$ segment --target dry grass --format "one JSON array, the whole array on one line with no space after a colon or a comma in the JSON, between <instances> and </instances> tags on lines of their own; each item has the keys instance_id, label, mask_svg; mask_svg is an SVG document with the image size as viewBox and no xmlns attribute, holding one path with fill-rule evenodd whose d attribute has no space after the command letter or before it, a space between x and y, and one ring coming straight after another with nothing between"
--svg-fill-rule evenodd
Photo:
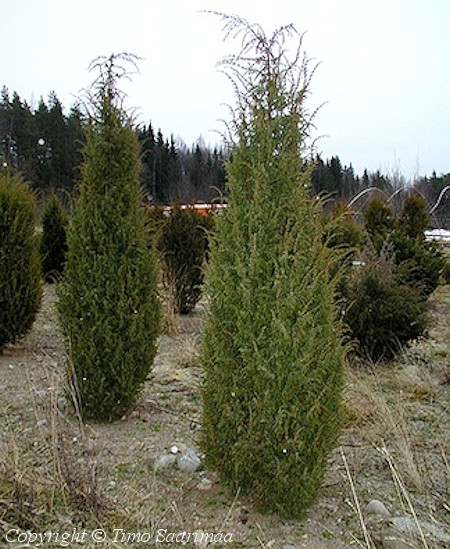
<instances>
[{"instance_id":1,"label":"dry grass","mask_svg":"<svg viewBox=\"0 0 450 549\"><path fill-rule=\"evenodd\" d=\"M402 514L414 518L420 537L411 537L405 541L415 547L433 547L422 531L418 517L449 529L449 509L447 503L449 495L449 468L448 464L450 432L449 426L448 387L443 381L450 368L449 355L442 350L449 347L450 333L446 320L450 311L450 287L438 288L433 300L432 316L433 322L429 339L419 342L396 362L388 364L359 364L350 366L347 373L346 407L348 428L359 440L363 440L378 453L379 461L373 456L369 459L369 452L351 460L354 474L366 477L365 471L372 467L389 473L384 486L385 494L372 494L380 499L391 504L395 514ZM360 496L370 499L364 479L356 483Z\"/></svg>"},{"instance_id":2,"label":"dry grass","mask_svg":"<svg viewBox=\"0 0 450 549\"><path fill-rule=\"evenodd\" d=\"M367 372L360 372L349 369L347 376L349 387L347 394L347 409L352 428L364 429L364 436L376 447L380 447L387 442L395 448L396 462L410 483L419 491L423 489L423 478L415 462L413 445L414 433L410 433L408 410L401 388L395 388L395 377L390 373L385 374L383 380L387 387L380 384L379 375L375 370ZM421 390L421 395L424 385L420 384ZM431 390L428 385L427 391Z\"/></svg>"},{"instance_id":3,"label":"dry grass","mask_svg":"<svg viewBox=\"0 0 450 549\"><path fill-rule=\"evenodd\" d=\"M162 327L163 333L172 336L178 336L177 316L174 311L174 306L175 298L174 294L175 290L173 285L166 286L164 287L160 286L160 293L162 294L163 312L163 325Z\"/></svg>"},{"instance_id":4,"label":"dry grass","mask_svg":"<svg viewBox=\"0 0 450 549\"><path fill-rule=\"evenodd\" d=\"M61 410L64 400L58 379L48 377L47 371L45 374L48 388L44 404L37 401L41 397L28 379L27 385L32 401L32 421L8 421L8 417L3 425L0 449L0 487L1 499L0 522L5 531L14 526L35 531L43 531L54 525L60 527L61 522L67 526L74 522L94 524L113 508L97 484L96 461L89 445L89 441L76 418L69 416Z\"/></svg>"}]
</instances>

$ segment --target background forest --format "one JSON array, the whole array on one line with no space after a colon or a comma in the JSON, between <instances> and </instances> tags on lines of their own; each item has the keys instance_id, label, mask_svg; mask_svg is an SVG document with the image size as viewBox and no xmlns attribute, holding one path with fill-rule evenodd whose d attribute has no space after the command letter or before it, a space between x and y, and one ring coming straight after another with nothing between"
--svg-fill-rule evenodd
<instances>
[{"instance_id":1,"label":"background forest","mask_svg":"<svg viewBox=\"0 0 450 549\"><path fill-rule=\"evenodd\" d=\"M64 191L59 195L76 193L76 185L79 180L84 142L84 125L88 122L82 107L76 104L66 113L55 92L51 92L46 103L42 97L36 106L22 99L15 90L12 94L4 85L0 98L0 161L21 172L34 189L45 195L50 191ZM141 183L148 201L157 204L210 202L225 192L225 171L223 162L227 153L224 145L208 146L201 137L189 147L179 138L165 136L159 128L156 132L150 123L140 125L138 129L142 163ZM359 192L370 187L377 187L388 195L397 189L410 185L422 194L431 206L435 203L443 189L450 184L450 174L435 174L418 177L410 183L398 172L391 174L364 171L361 175L355 174L352 164L344 165L337 155L327 160L316 154L312 159L315 163L311 193L330 193L335 199L347 202ZM450 229L450 194L446 192L432 220L433 226Z\"/></svg>"}]
</instances>

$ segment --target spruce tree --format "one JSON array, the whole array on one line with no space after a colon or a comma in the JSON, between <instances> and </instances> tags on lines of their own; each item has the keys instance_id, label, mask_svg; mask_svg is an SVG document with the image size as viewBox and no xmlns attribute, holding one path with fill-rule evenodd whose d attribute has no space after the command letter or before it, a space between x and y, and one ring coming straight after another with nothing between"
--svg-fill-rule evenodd
<instances>
[{"instance_id":1,"label":"spruce tree","mask_svg":"<svg viewBox=\"0 0 450 549\"><path fill-rule=\"evenodd\" d=\"M112 56L105 60L101 59L95 66L100 68L100 77L96 82L92 99L91 120L88 130L80 194L68 235L68 254L64 279L60 289L60 311L69 346L70 380L78 393L81 411L84 419L113 420L119 418L134 401L139 390L148 377L156 351L156 343L160 322L160 306L156 290L157 279L154 255L148 244L139 183L140 165L137 137L132 121L121 106L121 95L117 87L116 77L122 73L117 61L130 60L129 56Z\"/></svg>"},{"instance_id":2,"label":"spruce tree","mask_svg":"<svg viewBox=\"0 0 450 549\"><path fill-rule=\"evenodd\" d=\"M342 418L341 407L344 349L334 301L335 280L330 276L333 252L324 242L322 231L322 204L307 197L312 171L305 170L302 155L310 124L304 104L310 77L308 60L302 55L301 40L294 60L286 58L285 41L291 35L298 36L292 26L283 27L267 38L262 29L238 18L224 16L228 32L242 37L243 50L240 55L225 60L237 89L237 106L232 123L231 159L227 162L228 182L228 206L224 215L218 218L216 235L212 241L207 286L209 315L206 323L202 359L204 371L202 443L209 466L217 470L226 484L254 496L261 507L287 517L303 516L315 499L326 469L329 454L337 440Z\"/></svg>"}]
</instances>

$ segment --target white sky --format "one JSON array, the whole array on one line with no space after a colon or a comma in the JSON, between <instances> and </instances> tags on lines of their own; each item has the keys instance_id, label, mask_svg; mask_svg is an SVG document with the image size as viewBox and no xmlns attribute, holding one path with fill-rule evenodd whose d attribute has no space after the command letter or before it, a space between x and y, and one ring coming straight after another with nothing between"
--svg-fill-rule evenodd
<instances>
[{"instance_id":1,"label":"white sky","mask_svg":"<svg viewBox=\"0 0 450 549\"><path fill-rule=\"evenodd\" d=\"M215 130L224 130L222 120L230 115L223 103L233 103L233 93L227 78L214 66L226 54L236 52L238 44L231 41L223 42L222 24L219 19L198 11L213 10L235 14L262 25L268 34L282 24L293 23L300 32L307 31L304 43L307 54L321 63L314 77L308 106L310 111L327 100L316 119L317 135L327 135L317 143L324 159L338 154L343 164L352 164L359 175L365 167L391 174L400 170L407 178L450 171L450 0L222 0L0 0L0 87L5 85L30 103L54 91L67 110L75 101L74 96L94 78L86 69L93 57L121 52L131 52L144 58L139 64L140 72L126 88L128 94L127 107L139 107L139 120L160 129L167 138L172 132L190 146L202 135L207 144L221 141Z\"/></svg>"}]
</instances>

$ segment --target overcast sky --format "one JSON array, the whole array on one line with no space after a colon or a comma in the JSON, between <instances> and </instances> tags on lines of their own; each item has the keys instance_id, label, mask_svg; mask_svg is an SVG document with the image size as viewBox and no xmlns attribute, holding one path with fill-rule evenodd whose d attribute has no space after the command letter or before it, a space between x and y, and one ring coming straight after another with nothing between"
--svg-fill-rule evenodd
<instances>
[{"instance_id":1,"label":"overcast sky","mask_svg":"<svg viewBox=\"0 0 450 549\"><path fill-rule=\"evenodd\" d=\"M127 106L138 108L139 120L161 129L165 136L180 136L189 147L202 135L205 142L213 144L221 140L218 134L229 114L224 104L233 102L233 93L227 78L216 69L216 63L228 53L237 52L238 43L223 40L222 24L218 18L199 11L215 10L240 16L262 25L268 34L282 24L293 23L299 32L306 32L304 43L307 54L321 63L313 79L309 104L310 110L325 102L316 119L317 135L327 136L319 140L318 147L325 159L337 154L344 165L352 164L359 175L365 167L391 174L400 171L407 177L450 172L450 0L444 0L140 0L0 0L0 83L34 104L54 90L67 111L75 101L75 96L94 79L87 69L93 57L121 52L131 52L142 57L140 72L126 88L128 95Z\"/></svg>"}]
</instances>

